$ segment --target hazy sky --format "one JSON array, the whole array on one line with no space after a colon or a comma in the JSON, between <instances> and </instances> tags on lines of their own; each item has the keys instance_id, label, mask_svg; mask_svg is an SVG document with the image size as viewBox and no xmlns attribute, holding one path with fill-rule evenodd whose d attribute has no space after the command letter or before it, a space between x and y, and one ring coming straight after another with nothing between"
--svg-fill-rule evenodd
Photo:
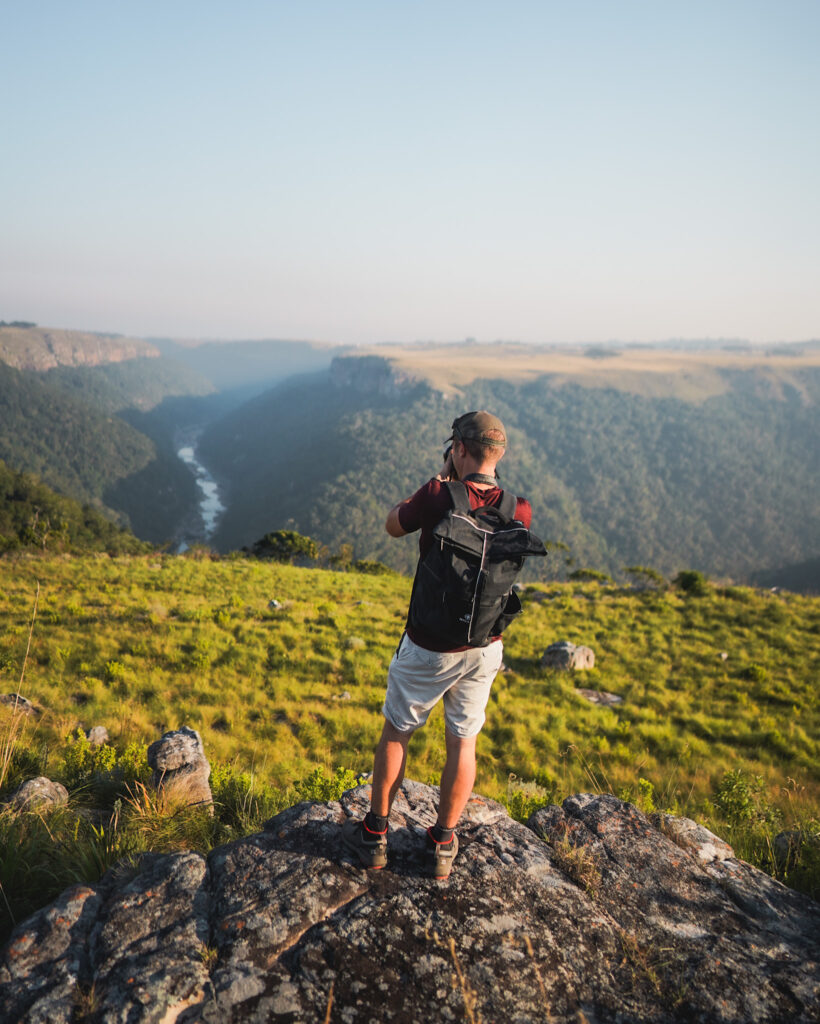
<instances>
[{"instance_id":1,"label":"hazy sky","mask_svg":"<svg viewBox=\"0 0 820 1024\"><path fill-rule=\"evenodd\" d=\"M532 0L178 2L53 0L0 0L0 319L146 335L309 338L352 343L473 337L541 342L717 337L791 341L820 335L820 0Z\"/></svg>"}]
</instances>

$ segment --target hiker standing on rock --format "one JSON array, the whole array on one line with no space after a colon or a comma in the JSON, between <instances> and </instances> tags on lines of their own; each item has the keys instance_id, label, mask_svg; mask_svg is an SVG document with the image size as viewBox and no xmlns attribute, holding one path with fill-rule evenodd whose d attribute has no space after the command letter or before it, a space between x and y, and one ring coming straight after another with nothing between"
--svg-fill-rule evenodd
<instances>
[{"instance_id":1,"label":"hiker standing on rock","mask_svg":"<svg viewBox=\"0 0 820 1024\"><path fill-rule=\"evenodd\" d=\"M532 511L529 502L500 489L495 470L507 447L506 432L500 420L487 411L465 413L454 421L442 470L408 498L394 506L387 515L386 530L394 538L420 530L420 555L404 634L389 666L383 730L374 761L370 810L362 821L348 820L343 827L344 844L369 869L386 865L388 821L391 806L404 777L409 740L441 699L444 705L446 752L436 824L427 830L424 867L434 878L448 878L459 844L454 829L471 794L476 772L476 739L484 723L491 686L502 663L501 631L521 609L512 585L526 555L545 555L544 545L529 532Z\"/></svg>"}]
</instances>

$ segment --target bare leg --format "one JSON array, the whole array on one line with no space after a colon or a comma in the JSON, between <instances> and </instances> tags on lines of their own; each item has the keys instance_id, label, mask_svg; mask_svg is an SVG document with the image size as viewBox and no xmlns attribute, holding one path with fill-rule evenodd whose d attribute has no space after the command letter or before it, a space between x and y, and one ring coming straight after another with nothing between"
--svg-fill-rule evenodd
<instances>
[{"instance_id":1,"label":"bare leg","mask_svg":"<svg viewBox=\"0 0 820 1024\"><path fill-rule=\"evenodd\" d=\"M373 814L380 816L388 816L395 796L403 780L407 756L407 747L413 732L400 732L389 721L385 720L382 735L375 753L372 784L371 807Z\"/></svg>"},{"instance_id":2,"label":"bare leg","mask_svg":"<svg viewBox=\"0 0 820 1024\"><path fill-rule=\"evenodd\" d=\"M443 828L455 828L472 791L476 773L476 758L475 754L477 737L460 738L445 730L447 756L445 765L441 778L438 823Z\"/></svg>"}]
</instances>

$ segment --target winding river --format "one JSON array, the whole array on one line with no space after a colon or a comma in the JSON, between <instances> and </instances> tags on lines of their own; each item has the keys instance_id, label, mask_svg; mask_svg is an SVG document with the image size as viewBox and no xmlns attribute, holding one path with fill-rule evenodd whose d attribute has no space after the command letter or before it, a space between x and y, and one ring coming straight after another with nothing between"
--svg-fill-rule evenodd
<instances>
[{"instance_id":1,"label":"winding river","mask_svg":"<svg viewBox=\"0 0 820 1024\"><path fill-rule=\"evenodd\" d=\"M198 505L200 522L193 521L186 524L177 551L184 552L191 544L206 542L213 536L220 516L226 509L220 497L218 485L209 472L197 459L196 446L197 435L189 436L184 444L177 449L177 456L192 470L201 493L201 498Z\"/></svg>"}]
</instances>

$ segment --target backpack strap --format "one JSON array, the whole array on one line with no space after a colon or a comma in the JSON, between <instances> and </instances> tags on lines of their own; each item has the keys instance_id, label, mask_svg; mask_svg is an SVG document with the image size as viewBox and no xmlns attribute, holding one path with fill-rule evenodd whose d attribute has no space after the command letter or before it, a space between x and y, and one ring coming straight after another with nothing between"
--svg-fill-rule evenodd
<instances>
[{"instance_id":1,"label":"backpack strap","mask_svg":"<svg viewBox=\"0 0 820 1024\"><path fill-rule=\"evenodd\" d=\"M461 480L455 481L446 481L446 486L449 493L453 508L457 511L464 513L468 513L472 510L466 486Z\"/></svg>"},{"instance_id":2,"label":"backpack strap","mask_svg":"<svg viewBox=\"0 0 820 1024\"><path fill-rule=\"evenodd\" d=\"M517 497L511 492L504 490L502 494L501 500L498 507L500 512L509 520L515 520L517 509Z\"/></svg>"},{"instance_id":3,"label":"backpack strap","mask_svg":"<svg viewBox=\"0 0 820 1024\"><path fill-rule=\"evenodd\" d=\"M473 511L465 484L460 481L446 481L446 486L448 490L454 510L464 513ZM517 497L511 492L503 490L499 504L495 506L502 515L508 520L515 519L517 508Z\"/></svg>"}]
</instances>

